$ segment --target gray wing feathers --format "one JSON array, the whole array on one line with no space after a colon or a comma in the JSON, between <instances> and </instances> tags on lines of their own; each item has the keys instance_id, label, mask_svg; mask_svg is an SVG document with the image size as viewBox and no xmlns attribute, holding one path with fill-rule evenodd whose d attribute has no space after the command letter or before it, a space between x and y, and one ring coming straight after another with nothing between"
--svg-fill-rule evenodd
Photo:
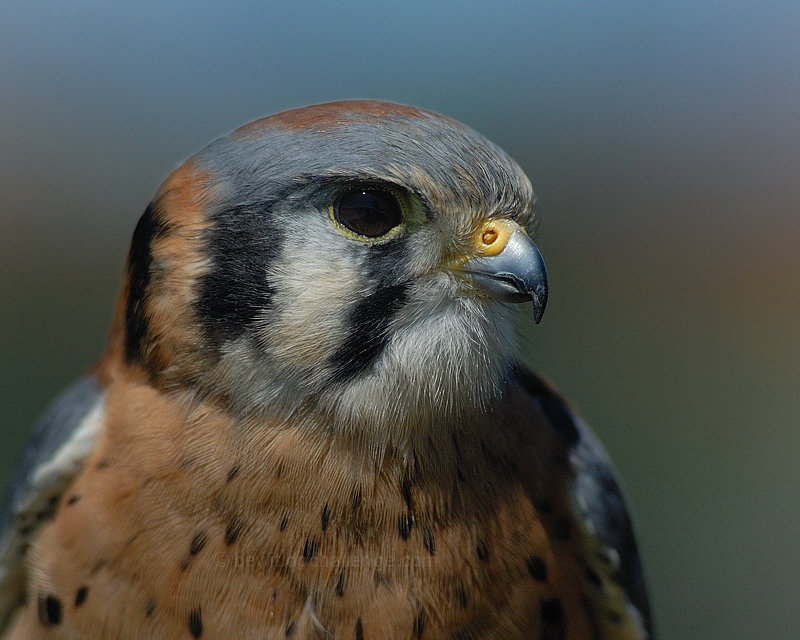
<instances>
[{"instance_id":1,"label":"gray wing feathers","mask_svg":"<svg viewBox=\"0 0 800 640\"><path fill-rule=\"evenodd\" d=\"M51 405L36 425L23 453L22 460L13 478L0 512L0 619L0 631L4 627L10 614L24 594L24 565L22 559L31 538L41 523L52 516L61 494L80 468L93 445L95 437L103 423L104 395L96 377L89 375L76 382Z\"/></svg>"},{"instance_id":2,"label":"gray wing feathers","mask_svg":"<svg viewBox=\"0 0 800 640\"><path fill-rule=\"evenodd\" d=\"M571 489L572 507L585 534L587 578L597 586L598 602L606 613L610 613L631 624L619 626L606 635L613 638L634 637L654 638L649 604L642 567L625 498L608 456L602 445L590 429L581 421L552 387L526 367L518 363L511 368L511 375L538 405L550 426L559 437L569 453L570 464L574 472L574 481Z\"/></svg>"},{"instance_id":3,"label":"gray wing feathers","mask_svg":"<svg viewBox=\"0 0 800 640\"><path fill-rule=\"evenodd\" d=\"M578 419L574 419L581 435L570 456L575 472L575 484L573 490L573 503L586 531L596 537L595 560L624 590L630 602L636 609L651 640L654 636L650 609L643 571L630 515L626 505L624 494L608 457L602 445L590 429Z\"/></svg>"}]
</instances>

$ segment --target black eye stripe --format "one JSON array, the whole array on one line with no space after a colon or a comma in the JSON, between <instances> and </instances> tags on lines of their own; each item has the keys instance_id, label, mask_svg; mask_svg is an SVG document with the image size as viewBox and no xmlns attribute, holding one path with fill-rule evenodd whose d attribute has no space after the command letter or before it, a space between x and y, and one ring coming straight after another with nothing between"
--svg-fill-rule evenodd
<instances>
[{"instance_id":1,"label":"black eye stripe","mask_svg":"<svg viewBox=\"0 0 800 640\"><path fill-rule=\"evenodd\" d=\"M271 263L278 259L284 233L280 225L276 224L271 212L272 202L253 202L224 209L214 214L215 225L209 230L207 250L214 267L200 279L196 309L200 320L206 330L211 343L218 345L237 338L247 331L248 327L263 310L270 307L273 293L273 286L265 275Z\"/></svg>"},{"instance_id":2,"label":"black eye stripe","mask_svg":"<svg viewBox=\"0 0 800 640\"><path fill-rule=\"evenodd\" d=\"M374 292L364 297L352 307L348 320L347 334L341 346L329 360L332 367L331 383L342 383L351 380L368 371L381 354L389 341L389 328L395 315L405 304L408 293L408 285L404 283L379 288Z\"/></svg>"},{"instance_id":3,"label":"black eye stripe","mask_svg":"<svg viewBox=\"0 0 800 640\"><path fill-rule=\"evenodd\" d=\"M126 324L125 355L128 362L136 361L142 354L142 344L148 339L149 323L145 309L145 299L151 284L152 244L155 239L162 237L169 231L160 218L156 205L151 203L138 222L134 232L128 257L128 274L129 280L126 303Z\"/></svg>"},{"instance_id":4,"label":"black eye stripe","mask_svg":"<svg viewBox=\"0 0 800 640\"><path fill-rule=\"evenodd\" d=\"M359 187L347 191L339 195L334 202L333 209L334 219L345 228L359 235L371 238L376 238L386 234L402 222L402 209L395 195L384 189L368 187Z\"/></svg>"}]
</instances>

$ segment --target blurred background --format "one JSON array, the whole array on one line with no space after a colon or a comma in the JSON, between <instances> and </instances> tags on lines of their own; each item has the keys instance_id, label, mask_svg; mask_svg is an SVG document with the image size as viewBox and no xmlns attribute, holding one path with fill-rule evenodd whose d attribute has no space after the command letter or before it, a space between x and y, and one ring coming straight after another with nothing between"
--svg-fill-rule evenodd
<instances>
[{"instance_id":1,"label":"blurred background","mask_svg":"<svg viewBox=\"0 0 800 640\"><path fill-rule=\"evenodd\" d=\"M548 263L552 296L542 325L524 327L529 361L565 391L600 434L625 480L635 512L661 638L796 638L800 629L800 361L800 2L495 2L471 5L463 2L238 3L25 2L5 0L0 9L0 484L5 485L30 425L50 400L101 353L131 232L159 183L175 165L218 136L260 115L310 103L354 97L384 98L441 111L484 133L518 160L533 180L541 204L540 247Z\"/></svg>"}]
</instances>

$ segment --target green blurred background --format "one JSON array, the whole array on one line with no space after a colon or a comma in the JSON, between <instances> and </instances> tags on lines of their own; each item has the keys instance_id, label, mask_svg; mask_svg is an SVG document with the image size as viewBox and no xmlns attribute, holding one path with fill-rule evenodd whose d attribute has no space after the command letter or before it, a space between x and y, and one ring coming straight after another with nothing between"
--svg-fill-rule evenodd
<instances>
[{"instance_id":1,"label":"green blurred background","mask_svg":"<svg viewBox=\"0 0 800 640\"><path fill-rule=\"evenodd\" d=\"M5 2L0 8L0 447L0 484L6 481L31 423L48 401L101 353L130 233L154 190L172 167L217 136L254 117L302 104L353 97L379 97L424 106L462 120L507 149L527 170L541 199L540 246L548 263L552 295L542 325L525 328L528 359L562 388L601 435L624 477L635 510L661 638L797 638L800 631L800 363L800 181L800 2L488 2L476 5L460 2L241 3Z\"/></svg>"}]
</instances>

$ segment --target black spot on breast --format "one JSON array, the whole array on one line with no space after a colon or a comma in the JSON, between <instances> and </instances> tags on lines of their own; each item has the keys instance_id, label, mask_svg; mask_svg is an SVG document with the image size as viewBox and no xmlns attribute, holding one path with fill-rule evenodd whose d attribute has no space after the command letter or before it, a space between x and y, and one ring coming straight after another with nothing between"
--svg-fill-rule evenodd
<instances>
[{"instance_id":1,"label":"black spot on breast","mask_svg":"<svg viewBox=\"0 0 800 640\"><path fill-rule=\"evenodd\" d=\"M322 510L321 515L321 527L324 533L327 529L329 524L330 518L330 510L328 504L325 504Z\"/></svg>"},{"instance_id":2,"label":"black spot on breast","mask_svg":"<svg viewBox=\"0 0 800 640\"><path fill-rule=\"evenodd\" d=\"M548 574L547 567L543 559L537 555L530 555L526 561L526 566L531 576L538 581L545 582Z\"/></svg>"},{"instance_id":3,"label":"black spot on breast","mask_svg":"<svg viewBox=\"0 0 800 640\"><path fill-rule=\"evenodd\" d=\"M355 640L364 640L363 626L360 616L355 623Z\"/></svg>"},{"instance_id":4,"label":"black spot on breast","mask_svg":"<svg viewBox=\"0 0 800 640\"><path fill-rule=\"evenodd\" d=\"M237 518L231 520L226 529L225 536L225 544L229 546L236 542L243 528L243 522Z\"/></svg>"},{"instance_id":5,"label":"black spot on breast","mask_svg":"<svg viewBox=\"0 0 800 640\"><path fill-rule=\"evenodd\" d=\"M422 527L422 538L424 547L428 551L431 556L435 556L435 535L433 530L427 526Z\"/></svg>"},{"instance_id":6,"label":"black spot on breast","mask_svg":"<svg viewBox=\"0 0 800 640\"><path fill-rule=\"evenodd\" d=\"M206 543L207 535L206 531L203 530L196 532L191 541L189 551L190 555L195 555L201 551Z\"/></svg>"},{"instance_id":7,"label":"black spot on breast","mask_svg":"<svg viewBox=\"0 0 800 640\"><path fill-rule=\"evenodd\" d=\"M71 506L77 503L81 498L81 496L77 494L72 494L68 499L66 505Z\"/></svg>"},{"instance_id":8,"label":"black spot on breast","mask_svg":"<svg viewBox=\"0 0 800 640\"><path fill-rule=\"evenodd\" d=\"M145 617L151 617L155 611L156 605L156 601L152 598L148 598L145 604Z\"/></svg>"},{"instance_id":9,"label":"black spot on breast","mask_svg":"<svg viewBox=\"0 0 800 640\"><path fill-rule=\"evenodd\" d=\"M38 598L38 616L40 623L44 626L52 626L60 624L62 620L62 604L59 598L52 594L40 594Z\"/></svg>"},{"instance_id":10,"label":"black spot on breast","mask_svg":"<svg viewBox=\"0 0 800 640\"><path fill-rule=\"evenodd\" d=\"M190 612L188 619L188 627L191 635L195 638L201 638L203 631L203 626L200 606Z\"/></svg>"},{"instance_id":11,"label":"black spot on breast","mask_svg":"<svg viewBox=\"0 0 800 640\"><path fill-rule=\"evenodd\" d=\"M346 580L345 571L340 571L335 587L335 592L338 597L343 597L345 590L346 584Z\"/></svg>"},{"instance_id":12,"label":"black spot on breast","mask_svg":"<svg viewBox=\"0 0 800 640\"><path fill-rule=\"evenodd\" d=\"M281 532L285 531L288 524L288 517L283 517L280 523L279 528Z\"/></svg>"},{"instance_id":13,"label":"black spot on breast","mask_svg":"<svg viewBox=\"0 0 800 640\"><path fill-rule=\"evenodd\" d=\"M316 555L319 549L319 541L312 537L308 537L305 542L303 552L303 558L305 563L311 562Z\"/></svg>"},{"instance_id":14,"label":"black spot on breast","mask_svg":"<svg viewBox=\"0 0 800 640\"><path fill-rule=\"evenodd\" d=\"M229 470L226 479L227 484L233 480L233 479L237 477L240 471L240 465L236 464Z\"/></svg>"},{"instance_id":15,"label":"black spot on breast","mask_svg":"<svg viewBox=\"0 0 800 640\"><path fill-rule=\"evenodd\" d=\"M561 640L566 637L566 631L563 606L560 600L556 598L542 599L540 606L540 611L542 630L542 636L543 640Z\"/></svg>"},{"instance_id":16,"label":"black spot on breast","mask_svg":"<svg viewBox=\"0 0 800 640\"><path fill-rule=\"evenodd\" d=\"M331 383L341 383L350 381L367 371L384 350L389 338L389 327L394 316L405 303L407 296L407 285L401 284L378 289L357 302L350 313L347 323L346 335L342 344L329 360L332 368Z\"/></svg>"},{"instance_id":17,"label":"black spot on breast","mask_svg":"<svg viewBox=\"0 0 800 640\"><path fill-rule=\"evenodd\" d=\"M84 585L79 588L76 593L74 603L74 607L79 607L85 602L88 595L89 588Z\"/></svg>"},{"instance_id":18,"label":"black spot on breast","mask_svg":"<svg viewBox=\"0 0 800 640\"><path fill-rule=\"evenodd\" d=\"M196 308L198 317L212 343L218 346L241 336L262 311L270 306L273 289L267 277L269 266L278 257L284 233L274 222L270 213L272 202L255 202L235 206L211 214L214 225L208 233L207 252L211 259L211 267L201 280Z\"/></svg>"},{"instance_id":19,"label":"black spot on breast","mask_svg":"<svg viewBox=\"0 0 800 640\"><path fill-rule=\"evenodd\" d=\"M125 324L125 356L128 363L132 362L141 358L141 346L148 332L148 322L145 311L145 304L151 279L152 254L151 250L153 240L165 233L166 227L159 219L155 209L155 205L151 203L140 218L134 231L128 257L128 287L126 297Z\"/></svg>"},{"instance_id":20,"label":"black spot on breast","mask_svg":"<svg viewBox=\"0 0 800 640\"><path fill-rule=\"evenodd\" d=\"M469 596L463 584L458 586L456 590L456 595L459 605L463 608L467 608L469 605Z\"/></svg>"},{"instance_id":21,"label":"black spot on breast","mask_svg":"<svg viewBox=\"0 0 800 640\"><path fill-rule=\"evenodd\" d=\"M426 617L424 612L420 611L416 617L413 624L413 634L416 639L421 639L424 632Z\"/></svg>"},{"instance_id":22,"label":"black spot on breast","mask_svg":"<svg viewBox=\"0 0 800 640\"><path fill-rule=\"evenodd\" d=\"M409 510L413 508L412 502L411 485L411 481L409 477L405 476L401 483L401 494Z\"/></svg>"},{"instance_id":23,"label":"black spot on breast","mask_svg":"<svg viewBox=\"0 0 800 640\"><path fill-rule=\"evenodd\" d=\"M352 506L354 511L358 509L361 503L362 497L362 492L361 488L358 484L353 491L352 500Z\"/></svg>"},{"instance_id":24,"label":"black spot on breast","mask_svg":"<svg viewBox=\"0 0 800 640\"><path fill-rule=\"evenodd\" d=\"M98 470L102 470L110 468L111 464L110 460L106 458L99 460L95 467Z\"/></svg>"},{"instance_id":25,"label":"black spot on breast","mask_svg":"<svg viewBox=\"0 0 800 640\"><path fill-rule=\"evenodd\" d=\"M479 539L476 544L476 554L479 560L485 562L489 561L489 553L488 548L484 540Z\"/></svg>"},{"instance_id":26,"label":"black spot on breast","mask_svg":"<svg viewBox=\"0 0 800 640\"><path fill-rule=\"evenodd\" d=\"M290 638L294 637L296 630L296 623L297 622L294 621L290 622L285 631L285 636L286 638Z\"/></svg>"},{"instance_id":27,"label":"black spot on breast","mask_svg":"<svg viewBox=\"0 0 800 640\"><path fill-rule=\"evenodd\" d=\"M412 513L406 513L399 516L398 521L398 527L399 533L402 539L406 541L409 537L413 526L414 519Z\"/></svg>"}]
</instances>

